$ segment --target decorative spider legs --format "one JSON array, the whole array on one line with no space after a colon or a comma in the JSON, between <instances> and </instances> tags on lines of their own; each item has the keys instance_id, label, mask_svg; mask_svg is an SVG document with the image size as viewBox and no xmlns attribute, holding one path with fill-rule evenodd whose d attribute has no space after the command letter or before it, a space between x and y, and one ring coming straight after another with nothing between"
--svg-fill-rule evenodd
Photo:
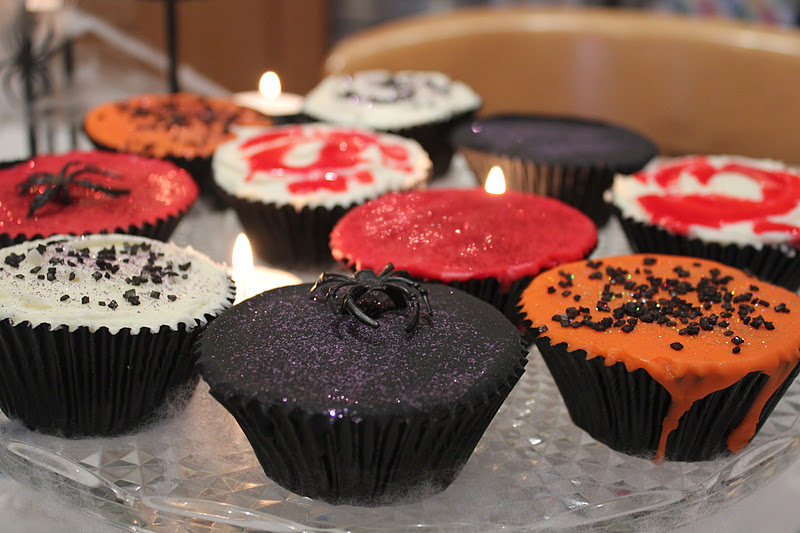
<instances>
[{"instance_id":1,"label":"decorative spider legs","mask_svg":"<svg viewBox=\"0 0 800 533\"><path fill-rule=\"evenodd\" d=\"M129 193L130 189L117 189L94 183L85 179L75 179L84 174L94 174L118 179L122 177L111 172L73 160L66 163L57 174L43 171L31 174L18 186L21 195L37 192L37 196L31 202L27 216L30 217L34 216L36 210L47 204L51 200L57 200L64 204L72 203L69 188L73 186L79 186L89 190L101 192L115 197ZM69 171L77 165L83 165L75 170ZM39 187L45 185L45 189L39 192Z\"/></svg>"},{"instance_id":2,"label":"decorative spider legs","mask_svg":"<svg viewBox=\"0 0 800 533\"><path fill-rule=\"evenodd\" d=\"M387 295L393 302L396 308L402 308L410 304L411 312L404 325L404 329L408 332L412 331L419 323L421 308L420 300L425 303L425 308L428 314L432 314L427 292L420 284L410 279L407 272L403 270L396 271L390 262L380 273L376 274L370 270L358 270L353 277L337 274L323 273L311 289L312 294L318 289L328 285L325 295L328 306L334 314L340 314L349 313L361 322L374 328L379 327L379 322L366 314L358 305L358 301L361 297L370 292L381 292ZM339 292L343 287L347 289L342 299L337 298Z\"/></svg>"}]
</instances>

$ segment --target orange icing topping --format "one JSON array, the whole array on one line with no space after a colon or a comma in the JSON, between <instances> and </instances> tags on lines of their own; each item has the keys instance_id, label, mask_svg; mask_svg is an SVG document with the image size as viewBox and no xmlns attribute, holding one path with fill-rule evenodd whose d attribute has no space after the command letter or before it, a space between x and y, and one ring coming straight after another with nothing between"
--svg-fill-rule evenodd
<instances>
[{"instance_id":1,"label":"orange icing topping","mask_svg":"<svg viewBox=\"0 0 800 533\"><path fill-rule=\"evenodd\" d=\"M271 126L273 121L253 110L241 107L228 100L202 97L186 93L174 94L137 96L121 102L106 103L90 110L85 119L84 129L91 140L109 149L160 158L169 156L186 158L209 157L219 144L233 137L231 127L236 126Z\"/></svg>"},{"instance_id":2,"label":"orange icing topping","mask_svg":"<svg viewBox=\"0 0 800 533\"><path fill-rule=\"evenodd\" d=\"M769 376L766 384L742 421L728 436L727 445L732 452L740 451L753 437L764 405L785 380L800 359L800 330L794 317L800 312L800 297L782 288L767 284L738 270L712 261L676 256L640 254L566 264L546 272L534 279L521 297L522 312L553 344L566 343L569 351L584 349L588 358L603 357L608 367L621 361L629 372L642 368L671 394L672 402L662 425L656 460L664 459L667 438L693 403L712 393L731 386L751 372L759 371Z\"/></svg>"}]
</instances>

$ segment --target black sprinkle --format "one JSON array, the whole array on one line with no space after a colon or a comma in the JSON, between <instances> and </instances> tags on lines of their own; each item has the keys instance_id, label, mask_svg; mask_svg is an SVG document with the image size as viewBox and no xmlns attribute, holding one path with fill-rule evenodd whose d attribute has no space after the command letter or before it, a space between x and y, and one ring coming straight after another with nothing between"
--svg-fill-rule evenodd
<instances>
[{"instance_id":1,"label":"black sprinkle","mask_svg":"<svg viewBox=\"0 0 800 533\"><path fill-rule=\"evenodd\" d=\"M7 257L6 255L4 262L8 265L14 268L18 268L20 264L25 258L25 254L18 254L10 253Z\"/></svg>"},{"instance_id":2,"label":"black sprinkle","mask_svg":"<svg viewBox=\"0 0 800 533\"><path fill-rule=\"evenodd\" d=\"M786 307L785 303L781 303L776 306L775 306L774 310L779 313L788 313L791 311Z\"/></svg>"},{"instance_id":3,"label":"black sprinkle","mask_svg":"<svg viewBox=\"0 0 800 533\"><path fill-rule=\"evenodd\" d=\"M682 350L684 346L679 342L674 342L670 344L670 347L675 350Z\"/></svg>"},{"instance_id":4,"label":"black sprinkle","mask_svg":"<svg viewBox=\"0 0 800 533\"><path fill-rule=\"evenodd\" d=\"M159 299L160 297L160 292L158 291L151 291L150 293L150 297L155 299Z\"/></svg>"},{"instance_id":5,"label":"black sprinkle","mask_svg":"<svg viewBox=\"0 0 800 533\"><path fill-rule=\"evenodd\" d=\"M69 280L72 281L74 280L76 276L75 272L70 272L69 276Z\"/></svg>"},{"instance_id":6,"label":"black sprinkle","mask_svg":"<svg viewBox=\"0 0 800 533\"><path fill-rule=\"evenodd\" d=\"M740 353L741 349L741 347L740 346L736 346L732 349L732 353L736 354Z\"/></svg>"},{"instance_id":7,"label":"black sprinkle","mask_svg":"<svg viewBox=\"0 0 800 533\"><path fill-rule=\"evenodd\" d=\"M173 294L171 294L167 296L167 297L169 301L173 302L177 300L177 296Z\"/></svg>"},{"instance_id":8,"label":"black sprinkle","mask_svg":"<svg viewBox=\"0 0 800 533\"><path fill-rule=\"evenodd\" d=\"M116 300L112 300L108 303L108 307L112 309L116 309L118 306Z\"/></svg>"},{"instance_id":9,"label":"black sprinkle","mask_svg":"<svg viewBox=\"0 0 800 533\"><path fill-rule=\"evenodd\" d=\"M67 294L65 294L60 297L60 301L65 301L69 299L71 297Z\"/></svg>"},{"instance_id":10,"label":"black sprinkle","mask_svg":"<svg viewBox=\"0 0 800 533\"><path fill-rule=\"evenodd\" d=\"M556 288L552 286L549 286L547 290L548 293L551 294L556 292Z\"/></svg>"},{"instance_id":11,"label":"black sprinkle","mask_svg":"<svg viewBox=\"0 0 800 533\"><path fill-rule=\"evenodd\" d=\"M737 345L744 343L744 341L741 337L737 336L736 336L731 339L731 342Z\"/></svg>"},{"instance_id":12,"label":"black sprinkle","mask_svg":"<svg viewBox=\"0 0 800 533\"><path fill-rule=\"evenodd\" d=\"M90 298L87 296L83 296L81 301L83 305L84 304L88 304L90 302Z\"/></svg>"},{"instance_id":13,"label":"black sprinkle","mask_svg":"<svg viewBox=\"0 0 800 533\"><path fill-rule=\"evenodd\" d=\"M645 257L643 261L644 265L650 266L655 264L657 262L656 258L649 257Z\"/></svg>"},{"instance_id":14,"label":"black sprinkle","mask_svg":"<svg viewBox=\"0 0 800 533\"><path fill-rule=\"evenodd\" d=\"M36 274L41 270L41 266L37 266L32 268L31 268L29 272L32 274Z\"/></svg>"}]
</instances>

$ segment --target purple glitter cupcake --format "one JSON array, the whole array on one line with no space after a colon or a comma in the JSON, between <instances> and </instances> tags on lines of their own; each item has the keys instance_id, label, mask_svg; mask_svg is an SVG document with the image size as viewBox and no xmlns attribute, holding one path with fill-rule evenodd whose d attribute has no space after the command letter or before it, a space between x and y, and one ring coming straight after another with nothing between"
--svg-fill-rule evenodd
<instances>
[{"instance_id":1,"label":"purple glitter cupcake","mask_svg":"<svg viewBox=\"0 0 800 533\"><path fill-rule=\"evenodd\" d=\"M470 456L492 418L522 374L527 360L517 329L495 308L461 291L440 285L419 285L406 279L404 271L384 272L359 271L356 278L325 274L317 291L307 284L276 289L248 299L220 316L202 336L197 346L201 376L209 383L211 394L231 412L248 438L268 478L297 494L338 504L377 505L422 499L449 486Z\"/></svg>"},{"instance_id":2,"label":"purple glitter cupcake","mask_svg":"<svg viewBox=\"0 0 800 533\"><path fill-rule=\"evenodd\" d=\"M574 117L541 115L505 114L461 123L452 132L452 143L464 157L480 182L484 184L491 167L498 166L503 170L507 185L510 189L558 198L584 212L598 225L605 224L611 212L602 195L611 186L615 173L629 174L640 169L658 153L657 147L645 136L622 126L601 121Z\"/></svg>"}]
</instances>

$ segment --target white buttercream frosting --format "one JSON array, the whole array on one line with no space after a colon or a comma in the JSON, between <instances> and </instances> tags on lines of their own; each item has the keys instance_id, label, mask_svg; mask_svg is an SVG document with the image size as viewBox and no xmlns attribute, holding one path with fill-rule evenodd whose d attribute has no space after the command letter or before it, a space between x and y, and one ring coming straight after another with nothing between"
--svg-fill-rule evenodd
<instances>
[{"instance_id":1,"label":"white buttercream frosting","mask_svg":"<svg viewBox=\"0 0 800 533\"><path fill-rule=\"evenodd\" d=\"M479 109L482 100L471 88L462 82L454 81L443 73L424 71L406 71L392 72L384 70L360 71L352 75L332 75L327 77L307 95L304 101L304 113L317 119L339 124L387 130L400 129L448 119L452 116Z\"/></svg>"},{"instance_id":2,"label":"white buttercream frosting","mask_svg":"<svg viewBox=\"0 0 800 533\"><path fill-rule=\"evenodd\" d=\"M235 138L219 146L213 155L212 164L215 182L228 194L248 200L292 206L301 210L304 206L332 208L360 203L388 192L411 189L424 184L430 173L431 161L428 155L416 141L395 135L360 129L322 124L304 124L239 130Z\"/></svg>"},{"instance_id":3,"label":"white buttercream frosting","mask_svg":"<svg viewBox=\"0 0 800 533\"><path fill-rule=\"evenodd\" d=\"M659 225L676 233L712 242L747 244L758 246L765 244L796 243L800 240L800 173L778 161L725 155L673 157L653 160L644 170L632 175L616 175L611 191L613 202L623 215L640 222ZM678 208L670 211L669 205Z\"/></svg>"},{"instance_id":4,"label":"white buttercream frosting","mask_svg":"<svg viewBox=\"0 0 800 533\"><path fill-rule=\"evenodd\" d=\"M224 268L196 250L137 236L114 234L77 237L60 235L3 248L0 275L0 319L10 319L13 324L29 322L33 327L46 322L53 328L66 327L73 330L84 326L93 331L105 326L112 334L129 327L136 334L142 327L155 331L166 325L175 330L181 322L189 329L207 322L206 315L214 316L230 306L233 295L233 287Z\"/></svg>"}]
</instances>

